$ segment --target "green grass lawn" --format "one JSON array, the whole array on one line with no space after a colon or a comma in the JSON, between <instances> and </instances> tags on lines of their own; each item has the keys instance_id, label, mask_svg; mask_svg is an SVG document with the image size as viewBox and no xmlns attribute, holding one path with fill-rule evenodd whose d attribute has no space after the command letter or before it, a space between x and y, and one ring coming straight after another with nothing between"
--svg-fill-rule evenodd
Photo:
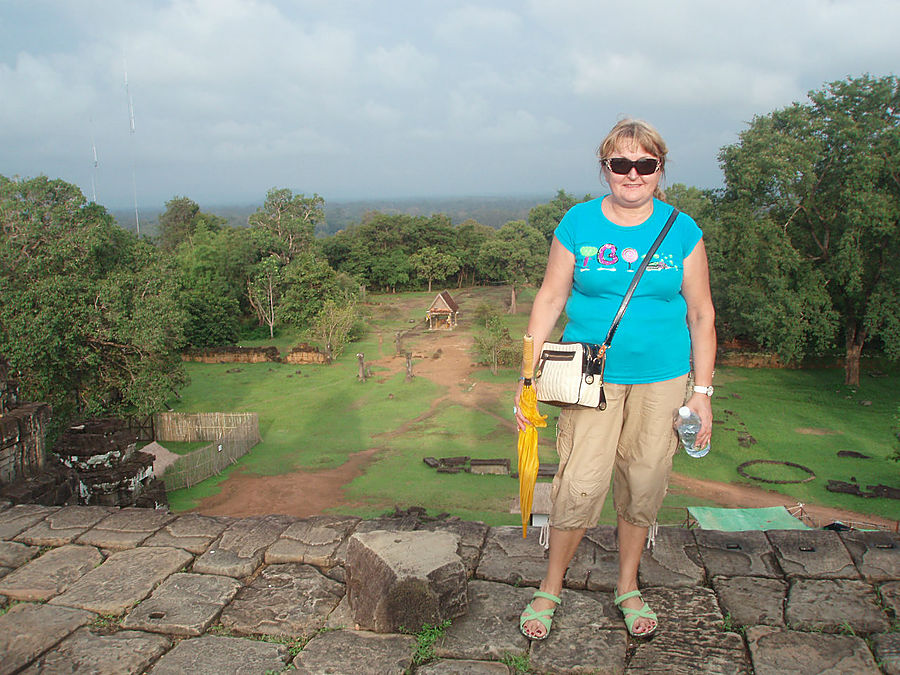
<instances>
[{"instance_id":1,"label":"green grass lawn","mask_svg":"<svg viewBox=\"0 0 900 675\"><path fill-rule=\"evenodd\" d=\"M394 335L422 321L424 311L408 309L410 296L426 308L436 293L372 296L367 304L369 332L332 365L242 364L185 364L192 381L172 407L179 412L225 411L258 413L263 441L231 468L195 487L168 493L172 510L192 509L202 497L219 491L218 484L238 468L266 476L304 469L336 468L358 451L377 447L374 461L347 488L347 498L356 505L340 512L370 517L398 507L418 506L492 524L515 524L519 517L507 512L518 490L517 481L506 476L437 473L422 462L423 457L467 455L474 458L508 457L515 464L515 434L507 423L517 371L507 370L494 377L487 368L475 372L472 381L505 383L508 392L482 410L454 404L443 405L424 421L415 422L448 387L461 387L457 381L438 385L421 376L405 383L403 373L388 377L376 368L367 383L357 383L357 351L373 359L394 353ZM844 387L841 369L783 370L720 368L716 374L715 425L712 451L703 459L692 459L681 451L675 458L674 471L709 480L742 483L775 490L801 502L827 505L900 520L900 501L832 493L824 489L829 479L850 481L853 476L862 488L880 483L900 488L900 464L889 459L897 444L895 418L900 400L897 366L881 366L882 376L873 367L864 371L858 392ZM809 483L774 485L741 478L736 469L742 462L755 459L791 461L809 467L817 477ZM660 522L682 522L685 506L713 503L672 493L666 497ZM558 410L547 406L549 428L540 432L540 462L555 463L554 432ZM807 474L784 466L758 464L750 468L755 477L802 480ZM526 308L506 319L512 335L521 334L527 321ZM478 301L478 289L464 289L466 296L463 317L468 322ZM871 459L840 458L840 449L867 454ZM278 343L283 352L298 340L283 335ZM484 289L495 298L505 297L505 289ZM608 500L603 521L612 522L613 512ZM756 440L748 447L741 447L741 436Z\"/></svg>"}]
</instances>

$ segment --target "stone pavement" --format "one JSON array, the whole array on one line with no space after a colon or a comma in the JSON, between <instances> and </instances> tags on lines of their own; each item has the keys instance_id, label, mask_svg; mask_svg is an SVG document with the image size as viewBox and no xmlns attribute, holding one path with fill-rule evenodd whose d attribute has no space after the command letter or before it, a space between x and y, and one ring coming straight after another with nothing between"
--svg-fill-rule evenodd
<instances>
[{"instance_id":1,"label":"stone pavement","mask_svg":"<svg viewBox=\"0 0 900 675\"><path fill-rule=\"evenodd\" d=\"M629 639L611 597L616 573L615 536L610 526L589 531L569 571L550 639L530 644L518 631L517 618L544 571L544 552L533 536L523 540L520 529L453 520L427 521L413 511L372 521L334 515L297 519L278 515L237 519L127 508L0 505L0 673L269 673L294 670L299 673L393 674L632 673L854 673L900 673L900 534L883 532L783 531L732 533L662 527L654 549L645 553L640 580L647 600L661 616L658 634L645 642ZM377 531L433 530L451 533L470 578L468 612L450 623L428 651L410 634L378 634L355 629L346 593L346 552L351 534Z\"/></svg>"}]
</instances>

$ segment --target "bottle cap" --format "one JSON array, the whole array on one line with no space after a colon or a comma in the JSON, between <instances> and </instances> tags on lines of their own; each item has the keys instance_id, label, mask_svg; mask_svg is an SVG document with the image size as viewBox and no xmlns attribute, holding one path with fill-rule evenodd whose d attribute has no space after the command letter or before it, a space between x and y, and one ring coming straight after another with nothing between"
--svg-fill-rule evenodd
<instances>
[{"instance_id":1,"label":"bottle cap","mask_svg":"<svg viewBox=\"0 0 900 675\"><path fill-rule=\"evenodd\" d=\"M681 406L678 411L679 416L683 418L689 418L692 412L688 406Z\"/></svg>"}]
</instances>

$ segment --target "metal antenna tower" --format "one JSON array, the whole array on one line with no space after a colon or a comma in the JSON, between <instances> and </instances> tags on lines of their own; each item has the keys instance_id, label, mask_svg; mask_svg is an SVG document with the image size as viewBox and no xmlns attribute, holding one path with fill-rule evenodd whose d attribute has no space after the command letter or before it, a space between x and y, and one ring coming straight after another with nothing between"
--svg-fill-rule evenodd
<instances>
[{"instance_id":1,"label":"metal antenna tower","mask_svg":"<svg viewBox=\"0 0 900 675\"><path fill-rule=\"evenodd\" d=\"M135 125L133 101L130 93L127 72L127 60L124 64L124 82L129 114L129 124L131 141L132 175L133 199L134 205L136 234L140 236L140 225L137 201L136 182L135 155L134 143Z\"/></svg>"}]
</instances>

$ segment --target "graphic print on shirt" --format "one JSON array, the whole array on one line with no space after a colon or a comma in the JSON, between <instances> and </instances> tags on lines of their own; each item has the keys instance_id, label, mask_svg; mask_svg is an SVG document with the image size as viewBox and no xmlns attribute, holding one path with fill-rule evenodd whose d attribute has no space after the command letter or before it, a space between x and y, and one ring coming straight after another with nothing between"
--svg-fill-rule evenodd
<instances>
[{"instance_id":1,"label":"graphic print on shirt","mask_svg":"<svg viewBox=\"0 0 900 675\"><path fill-rule=\"evenodd\" d=\"M628 247L623 250L620 257L617 245L609 242L599 247L587 245L581 246L578 251L582 263L581 272L591 271L590 260L595 257L603 271L616 271L615 264L623 259L628 265L627 272L635 271L633 264L642 257L634 247ZM656 253L646 267L646 271L662 271L672 269L677 270L678 268L674 261L674 257L671 253L663 255Z\"/></svg>"}]
</instances>

